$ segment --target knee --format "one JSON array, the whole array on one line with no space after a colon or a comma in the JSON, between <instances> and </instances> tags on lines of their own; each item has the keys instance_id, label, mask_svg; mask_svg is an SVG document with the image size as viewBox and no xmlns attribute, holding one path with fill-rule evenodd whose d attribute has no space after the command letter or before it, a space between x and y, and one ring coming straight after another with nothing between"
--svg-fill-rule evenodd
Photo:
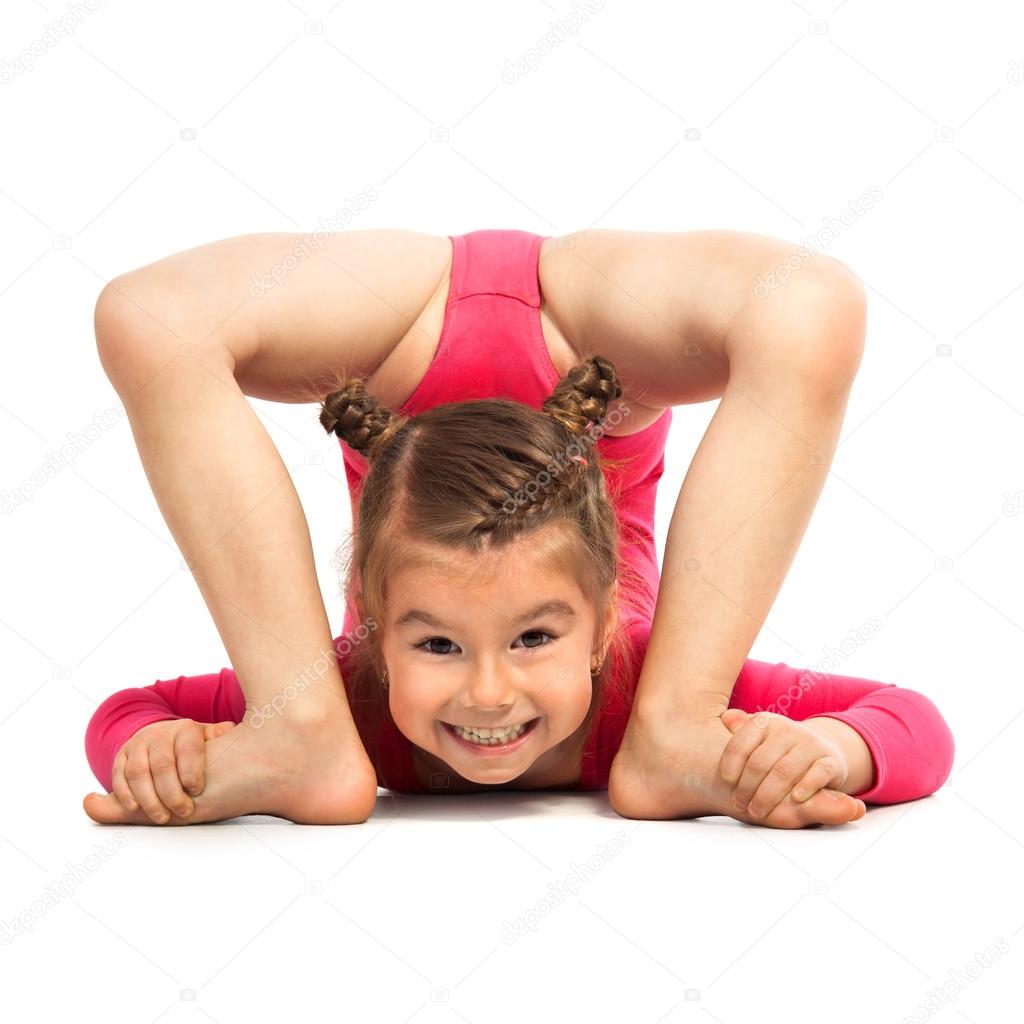
<instances>
[{"instance_id":1,"label":"knee","mask_svg":"<svg viewBox=\"0 0 1024 1024\"><path fill-rule=\"evenodd\" d=\"M826 402L845 401L859 368L865 348L867 304L864 287L850 270L835 260L820 256L787 285L783 300L763 313L762 347L755 357L757 367L768 352L770 358L783 360L788 372L796 377L812 399Z\"/></svg>"},{"instance_id":2,"label":"knee","mask_svg":"<svg viewBox=\"0 0 1024 1024\"><path fill-rule=\"evenodd\" d=\"M134 271L114 278L104 286L97 299L94 311L94 333L100 361L107 376L118 391L130 387L140 372L151 374L155 365L161 361L163 365L178 349L181 342L168 314L169 301L164 288L140 271Z\"/></svg>"},{"instance_id":3,"label":"knee","mask_svg":"<svg viewBox=\"0 0 1024 1024\"><path fill-rule=\"evenodd\" d=\"M135 394L161 374L194 374L199 367L225 379L234 373L243 345L251 345L250 332L217 324L209 326L209 314L202 309L202 295L191 294L187 286L158 264L132 271L111 280L98 295L94 313L94 329L98 354L105 373L123 399Z\"/></svg>"}]
</instances>

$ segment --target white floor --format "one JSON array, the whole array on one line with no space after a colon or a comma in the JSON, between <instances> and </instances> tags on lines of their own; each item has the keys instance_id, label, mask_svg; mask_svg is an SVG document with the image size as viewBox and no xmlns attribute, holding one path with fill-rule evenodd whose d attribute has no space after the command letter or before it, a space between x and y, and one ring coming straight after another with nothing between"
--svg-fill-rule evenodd
<instances>
[{"instance_id":1,"label":"white floor","mask_svg":"<svg viewBox=\"0 0 1024 1024\"><path fill-rule=\"evenodd\" d=\"M72 793L46 823L30 800L13 809L0 855L5 885L18 878L18 899L6 902L2 956L5 1001L60 1018L88 1001L108 1021L251 1020L518 1021L531 1012L545 1019L739 1022L759 1018L844 1022L924 1020L942 1009L948 1019L1001 1022L1017 997L1024 910L1020 805L1000 809L1013 788L970 766L938 794L920 801L871 809L863 820L841 828L786 831L758 828L719 817L680 822L639 822L618 817L602 795L418 797L381 793L373 816L361 826L306 827L259 815L188 829L104 828L75 815ZM1014 745L1003 739L984 754L993 768L1001 753L1010 768ZM10 930L17 915L28 930Z\"/></svg>"}]
</instances>

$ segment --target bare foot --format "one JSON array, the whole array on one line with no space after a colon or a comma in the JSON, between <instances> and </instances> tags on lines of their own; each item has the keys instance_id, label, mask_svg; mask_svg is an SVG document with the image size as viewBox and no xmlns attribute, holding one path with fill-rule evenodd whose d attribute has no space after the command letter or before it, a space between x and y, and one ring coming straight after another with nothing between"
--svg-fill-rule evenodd
<instances>
[{"instance_id":1,"label":"bare foot","mask_svg":"<svg viewBox=\"0 0 1024 1024\"><path fill-rule=\"evenodd\" d=\"M194 810L183 818L173 813L166 825L185 825L222 820L248 814L269 814L303 824L351 824L365 822L375 808L377 784L374 770L354 726L347 735L341 721L300 729L283 721L269 720L256 730L246 720L206 743L206 784L202 793L193 798ZM126 811L115 795L90 793L82 802L87 816L102 824L154 824L143 810Z\"/></svg>"},{"instance_id":2,"label":"bare foot","mask_svg":"<svg viewBox=\"0 0 1024 1024\"><path fill-rule=\"evenodd\" d=\"M822 789L805 801L799 802L787 795L766 817L757 819L735 809L730 802L734 787L721 778L718 768L722 752L732 733L718 717L694 724L675 722L653 725L640 722L633 716L611 768L608 792L613 809L623 817L652 820L665 820L713 815L725 815L747 823L789 829L824 824L837 825L857 820L866 813L866 805L858 799L833 789Z\"/></svg>"}]
</instances>

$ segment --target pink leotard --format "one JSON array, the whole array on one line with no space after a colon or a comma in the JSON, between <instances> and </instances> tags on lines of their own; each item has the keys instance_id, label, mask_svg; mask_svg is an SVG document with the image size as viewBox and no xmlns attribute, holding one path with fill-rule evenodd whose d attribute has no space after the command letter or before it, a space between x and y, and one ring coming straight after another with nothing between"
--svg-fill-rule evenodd
<instances>
[{"instance_id":1,"label":"pink leotard","mask_svg":"<svg viewBox=\"0 0 1024 1024\"><path fill-rule=\"evenodd\" d=\"M420 385L399 410L410 416L442 403L481 398L509 398L538 409L561 377L550 358L541 327L538 258L543 236L522 231L487 229L453 237L450 287L438 350ZM936 791L949 776L955 745L948 725L932 701L919 692L889 683L747 659L736 681L729 705L751 712L767 709L797 720L824 715L847 723L863 737L873 756L875 771L871 785L856 795L868 803L883 804L915 799ZM608 490L619 521L622 556L637 572L643 584L632 592L636 610L623 609L619 619L642 663L658 593L659 575L653 529L656 489L664 468L664 450L673 414L669 408L649 426L634 434L601 436L596 445L606 457L630 460L622 468L605 470ZM156 681L152 685L123 689L109 696L93 714L85 734L86 757L98 781L109 791L115 754L142 725L183 716L204 722L242 721L246 702L234 670L225 667L218 672ZM596 717L582 756L580 790L607 789L609 768L625 731L632 699L610 701ZM377 767L378 783L398 792L423 792L412 762L412 745L386 714L381 737L381 762ZM354 523L367 464L362 456L340 440ZM354 607L347 605L343 629L334 642L343 679L350 636L359 624ZM637 680L625 680L631 695Z\"/></svg>"}]
</instances>

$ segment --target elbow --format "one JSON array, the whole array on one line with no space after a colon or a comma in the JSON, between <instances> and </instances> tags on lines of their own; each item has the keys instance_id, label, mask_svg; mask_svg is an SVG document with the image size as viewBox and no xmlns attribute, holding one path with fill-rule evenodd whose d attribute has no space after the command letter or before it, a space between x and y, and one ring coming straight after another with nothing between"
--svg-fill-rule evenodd
<instances>
[{"instance_id":1,"label":"elbow","mask_svg":"<svg viewBox=\"0 0 1024 1024\"><path fill-rule=\"evenodd\" d=\"M886 692L889 713L893 714L893 723L900 722L896 735L902 736L895 757L886 769L884 782L868 802L889 804L915 800L931 795L940 789L950 777L956 752L953 734L947 722L932 700L918 691L895 688Z\"/></svg>"},{"instance_id":2,"label":"elbow","mask_svg":"<svg viewBox=\"0 0 1024 1024\"><path fill-rule=\"evenodd\" d=\"M933 714L934 728L933 743L928 751L928 770L926 774L924 795L930 795L945 785L951 774L956 751L954 736L947 722L933 702L923 695L919 695L920 699L927 702Z\"/></svg>"},{"instance_id":3,"label":"elbow","mask_svg":"<svg viewBox=\"0 0 1024 1024\"><path fill-rule=\"evenodd\" d=\"M96 708L89 721L85 731L84 744L86 759L97 781L108 792L112 791L112 777L113 761L108 740L113 717L122 694L118 692L109 696Z\"/></svg>"},{"instance_id":4,"label":"elbow","mask_svg":"<svg viewBox=\"0 0 1024 1024\"><path fill-rule=\"evenodd\" d=\"M908 723L908 742L920 745L909 747L914 751L913 762L906 774L906 794L901 796L900 800L912 800L931 795L940 789L950 777L956 752L953 734L947 722L933 701L925 695L917 691L911 691L916 720Z\"/></svg>"}]
</instances>

